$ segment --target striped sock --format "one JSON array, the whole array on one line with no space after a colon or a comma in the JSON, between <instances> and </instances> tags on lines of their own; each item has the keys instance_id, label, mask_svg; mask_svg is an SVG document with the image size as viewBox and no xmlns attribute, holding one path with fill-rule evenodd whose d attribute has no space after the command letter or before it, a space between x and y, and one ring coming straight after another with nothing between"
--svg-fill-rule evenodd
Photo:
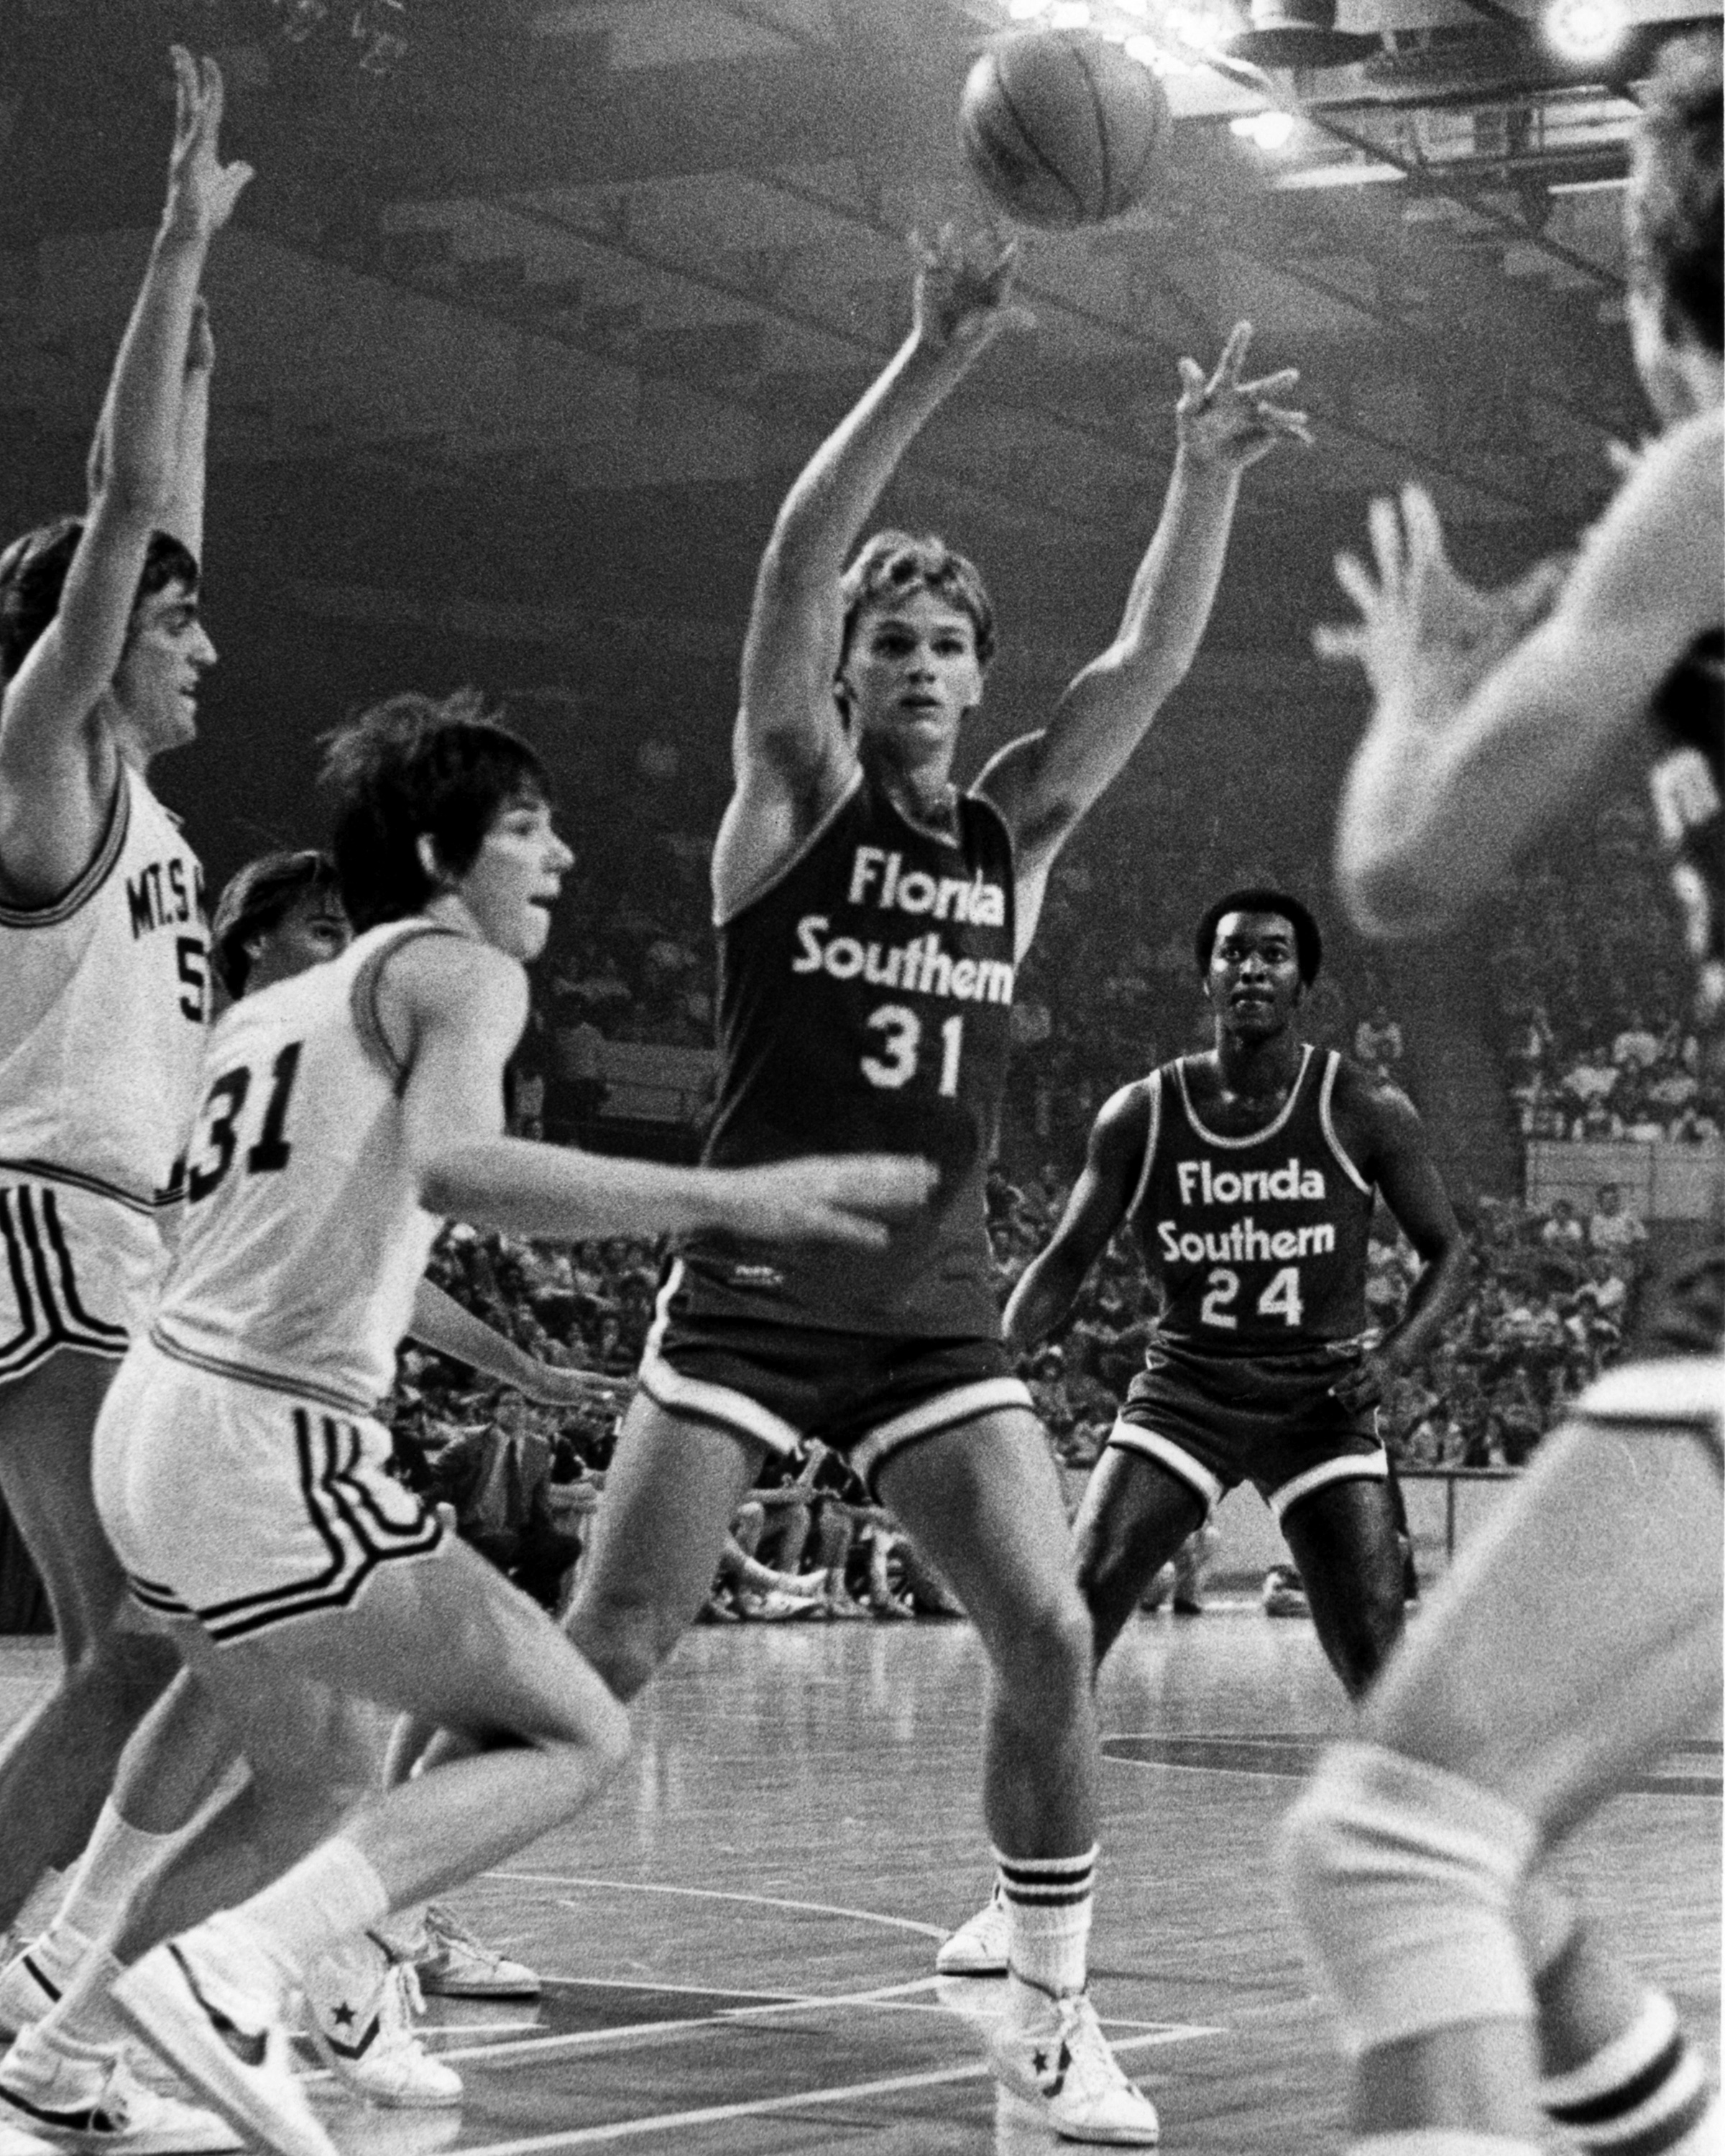
<instances>
[{"instance_id":1,"label":"striped sock","mask_svg":"<svg viewBox=\"0 0 1725 2156\"><path fill-rule=\"evenodd\" d=\"M1086 1948L1091 1919L1096 1845L1078 1856L1019 1860L994 1851L1001 1892L1008 1915L1008 1960L1011 1976L1055 1996L1082 1991L1086 1979Z\"/></svg>"},{"instance_id":2,"label":"striped sock","mask_svg":"<svg viewBox=\"0 0 1725 2156\"><path fill-rule=\"evenodd\" d=\"M1672 2156L1702 2144L1696 2132L1715 2107L1700 2061L1681 2033L1674 2005L1666 1994L1649 1990L1631 2026L1579 2067L1540 2082L1539 2100L1551 2118L1589 2151L1609 2152L1609 2156Z\"/></svg>"}]
</instances>

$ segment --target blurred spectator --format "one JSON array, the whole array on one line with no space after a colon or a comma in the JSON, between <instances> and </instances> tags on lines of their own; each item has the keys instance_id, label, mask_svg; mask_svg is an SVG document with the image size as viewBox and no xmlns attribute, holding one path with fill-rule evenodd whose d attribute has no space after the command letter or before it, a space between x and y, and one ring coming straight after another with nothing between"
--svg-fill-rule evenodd
<instances>
[{"instance_id":1,"label":"blurred spectator","mask_svg":"<svg viewBox=\"0 0 1725 2156\"><path fill-rule=\"evenodd\" d=\"M1621 1187L1613 1182L1599 1186L1594 1209L1586 1224L1589 1250L1610 1252L1630 1260L1647 1241L1647 1230L1644 1223L1625 1207Z\"/></svg>"}]
</instances>

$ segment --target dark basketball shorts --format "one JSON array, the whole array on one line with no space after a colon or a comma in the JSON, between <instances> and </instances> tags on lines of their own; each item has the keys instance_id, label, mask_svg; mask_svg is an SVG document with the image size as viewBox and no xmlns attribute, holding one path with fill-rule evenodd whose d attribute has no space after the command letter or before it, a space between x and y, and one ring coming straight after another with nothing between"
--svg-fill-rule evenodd
<instances>
[{"instance_id":1,"label":"dark basketball shorts","mask_svg":"<svg viewBox=\"0 0 1725 2156\"><path fill-rule=\"evenodd\" d=\"M382 1564L430 1555L444 1540L442 1522L388 1471L393 1442L381 1424L269 1385L245 1383L173 1359L146 1337L129 1352L103 1406L94 1441L93 1478L98 1512L137 1603L166 1618L195 1618L216 1644L244 1639L290 1621L351 1608Z\"/></svg>"},{"instance_id":2,"label":"dark basketball shorts","mask_svg":"<svg viewBox=\"0 0 1725 2156\"><path fill-rule=\"evenodd\" d=\"M1589 1419L1617 1425L1656 1427L1692 1426L1719 1458L1722 1454L1722 1404L1725 1404L1725 1248L1714 1246L1677 1263L1650 1283L1625 1345L1625 1360L1603 1375L1576 1403L1576 1411Z\"/></svg>"},{"instance_id":3,"label":"dark basketball shorts","mask_svg":"<svg viewBox=\"0 0 1725 2156\"><path fill-rule=\"evenodd\" d=\"M1336 1399L1329 1388L1358 1360L1357 1351L1347 1347L1284 1358L1184 1358L1156 1348L1132 1382L1107 1446L1153 1460L1187 1484L1210 1512L1230 1489L1250 1481L1280 1522L1292 1505L1317 1489L1346 1480L1387 1480L1388 1463L1372 1408L1350 1412Z\"/></svg>"},{"instance_id":4,"label":"dark basketball shorts","mask_svg":"<svg viewBox=\"0 0 1725 2156\"><path fill-rule=\"evenodd\" d=\"M874 1495L875 1476L885 1460L910 1445L1001 1408L1032 1409L1029 1395L998 1337L891 1337L677 1309L682 1267L674 1263L662 1286L639 1376L643 1390L667 1412L717 1424L788 1455L814 1437L844 1457Z\"/></svg>"}]
</instances>

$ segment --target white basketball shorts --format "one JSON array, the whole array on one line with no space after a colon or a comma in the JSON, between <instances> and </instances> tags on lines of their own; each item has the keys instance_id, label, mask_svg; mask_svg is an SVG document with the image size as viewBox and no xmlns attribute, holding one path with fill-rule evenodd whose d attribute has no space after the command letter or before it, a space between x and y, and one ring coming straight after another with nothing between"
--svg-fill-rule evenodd
<instances>
[{"instance_id":1,"label":"white basketball shorts","mask_svg":"<svg viewBox=\"0 0 1725 2156\"><path fill-rule=\"evenodd\" d=\"M429 1555L444 1534L441 1522L387 1471L391 1440L382 1424L263 1384L254 1385L177 1362L146 1338L132 1347L104 1404L93 1444L96 1507L138 1602L170 1618L194 1617L218 1644L254 1636L264 1629L350 1606L382 1564Z\"/></svg>"},{"instance_id":2,"label":"white basketball shorts","mask_svg":"<svg viewBox=\"0 0 1725 2156\"><path fill-rule=\"evenodd\" d=\"M23 1376L61 1348L117 1358L146 1331L169 1255L159 1220L151 1213L72 1183L0 1171L0 1384Z\"/></svg>"}]
</instances>

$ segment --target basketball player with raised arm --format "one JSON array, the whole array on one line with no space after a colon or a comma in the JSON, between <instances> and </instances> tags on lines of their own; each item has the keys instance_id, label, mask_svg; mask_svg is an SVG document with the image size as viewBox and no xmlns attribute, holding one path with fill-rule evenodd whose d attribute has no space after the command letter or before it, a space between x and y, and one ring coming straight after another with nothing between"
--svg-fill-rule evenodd
<instances>
[{"instance_id":1,"label":"basketball player with raised arm","mask_svg":"<svg viewBox=\"0 0 1725 2156\"><path fill-rule=\"evenodd\" d=\"M909 338L797 480L779 513L757 577L733 743L735 787L714 855L721 1078L706 1158L721 1164L771 1160L814 1143L917 1149L937 1161L942 1183L919 1235L882 1258L742 1250L720 1235L686 1237L668 1275L569 1621L572 1635L620 1699L633 1698L702 1606L730 1520L764 1455L815 1436L850 1459L955 1588L990 1657L984 1808L1013 1892L1012 1999L993 2060L1006 2085L1069 2138L1145 2146L1158 2133L1154 2110L1118 2069L1084 1990L1096 1837L1097 1751L1089 1694L1088 1625L1070 1578L1065 1513L1051 1451L1001 1344L982 1194L1006 1062L1013 978L1033 935L1050 864L1192 663L1219 578L1241 473L1304 422L1276 405L1294 376L1241 382L1248 329L1235 329L1212 377L1183 361L1175 465L1159 525L1132 584L1116 640L1070 684L1046 730L1005 747L968 791L952 781L963 721L980 701L995 639L992 610L974 567L939 541L880 532L855 552L875 503L915 437L1011 316L1012 250L973 261L947 236L921 260Z\"/></svg>"},{"instance_id":2,"label":"basketball player with raised arm","mask_svg":"<svg viewBox=\"0 0 1725 2156\"><path fill-rule=\"evenodd\" d=\"M1090 1269L1122 1226L1131 1226L1164 1301L1144 1362L1088 1482L1073 1532L1078 1583L1093 1626L1093 1666L1098 1670L1157 1572L1232 1486L1250 1480L1269 1504L1298 1567L1321 1645L1352 1698L1362 1697L1402 1632L1403 1560L1374 1407L1394 1375L1430 1348L1466 1286L1466 1248L1415 1109L1399 1088L1299 1037L1299 1011L1322 961L1319 928L1303 903L1274 889L1252 886L1219 897L1197 926L1194 953L1214 1023L1214 1048L1165 1065L1111 1096L1091 1130L1086 1164L1054 1237L1019 1280L1005 1314L1008 1347L1028 1354L1065 1320ZM1367 1351L1364 1290L1371 1220L1381 1198L1423 1265L1400 1320ZM936 1964L946 1974L994 1974L1004 1965L1004 1913L998 1896L945 1943Z\"/></svg>"},{"instance_id":3,"label":"basketball player with raised arm","mask_svg":"<svg viewBox=\"0 0 1725 2156\"><path fill-rule=\"evenodd\" d=\"M365 715L333 745L336 865L357 938L342 956L234 1004L212 1034L187 1158L187 1222L147 1337L133 1344L100 1414L93 1454L97 1507L135 1597L158 1614L242 1748L250 1774L155 1879L115 1943L121 2010L242 2135L289 2156L331 2156L331 2147L289 2070L285 2009L319 1953L493 1863L572 1814L623 1758L627 1717L550 1620L388 1474L388 1434L373 1419L442 1214L551 1237L725 1228L776 1246L814 1237L870 1250L927 1198L928 1164L871 1155L722 1172L603 1159L502 1136L502 1071L526 1015L526 962L539 954L569 854L553 829L539 762L522 742L477 715L475 700L401 697ZM459 1732L461 1754L380 1795L364 1698Z\"/></svg>"},{"instance_id":4,"label":"basketball player with raised arm","mask_svg":"<svg viewBox=\"0 0 1725 2156\"><path fill-rule=\"evenodd\" d=\"M98 1523L89 1480L91 1431L121 1355L141 1327L167 1258L162 1223L178 1202L171 1173L193 1106L208 1012L207 944L198 863L146 778L154 759L193 738L198 678L216 656L198 614L198 563L211 343L198 295L208 251L250 174L219 159L220 73L175 48L176 117L165 211L117 359L92 454L87 514L26 534L0 557L0 1488L43 1578L64 1666L59 1684L0 1743L0 1923L10 1922L46 1867L69 1864L91 1831L126 1738L177 1666L172 1647L127 1617L124 1579Z\"/></svg>"},{"instance_id":5,"label":"basketball player with raised arm","mask_svg":"<svg viewBox=\"0 0 1725 2156\"><path fill-rule=\"evenodd\" d=\"M1502 1512L1470 1543L1368 1702L1358 1741L1328 1753L1285 1828L1285 1864L1309 1946L1336 2005L1353 2071L1352 2147L1382 2156L1530 2156L1556 2124L1605 2156L1698 2156L1721 2148L1720 2112L1667 1999L1630 1976L1565 1909L1527 1900L1529 1869L1678 1738L1707 1725L1719 1710L1722 1333L1725 1329L1725 1191L1714 1191L1713 1240L1649 1292L1620 1363L1576 1402ZM1372 510L1376 576L1349 557L1339 567L1363 621L1324 640L1366 665L1375 709L1347 783L1337 845L1341 887L1362 928L1384 937L1430 933L1485 898L1519 853L1588 794L1627 746L1644 750L1685 929L1704 1058L1718 1070L1725 1016L1725 942L1722 942L1722 617L1725 617L1725 305L1722 305L1721 71L1717 36L1667 47L1642 95L1626 206L1631 338L1661 433L1635 461L1543 615L1530 624L1529 588L1492 595L1471 588L1447 562L1435 506L1417 487Z\"/></svg>"}]
</instances>

